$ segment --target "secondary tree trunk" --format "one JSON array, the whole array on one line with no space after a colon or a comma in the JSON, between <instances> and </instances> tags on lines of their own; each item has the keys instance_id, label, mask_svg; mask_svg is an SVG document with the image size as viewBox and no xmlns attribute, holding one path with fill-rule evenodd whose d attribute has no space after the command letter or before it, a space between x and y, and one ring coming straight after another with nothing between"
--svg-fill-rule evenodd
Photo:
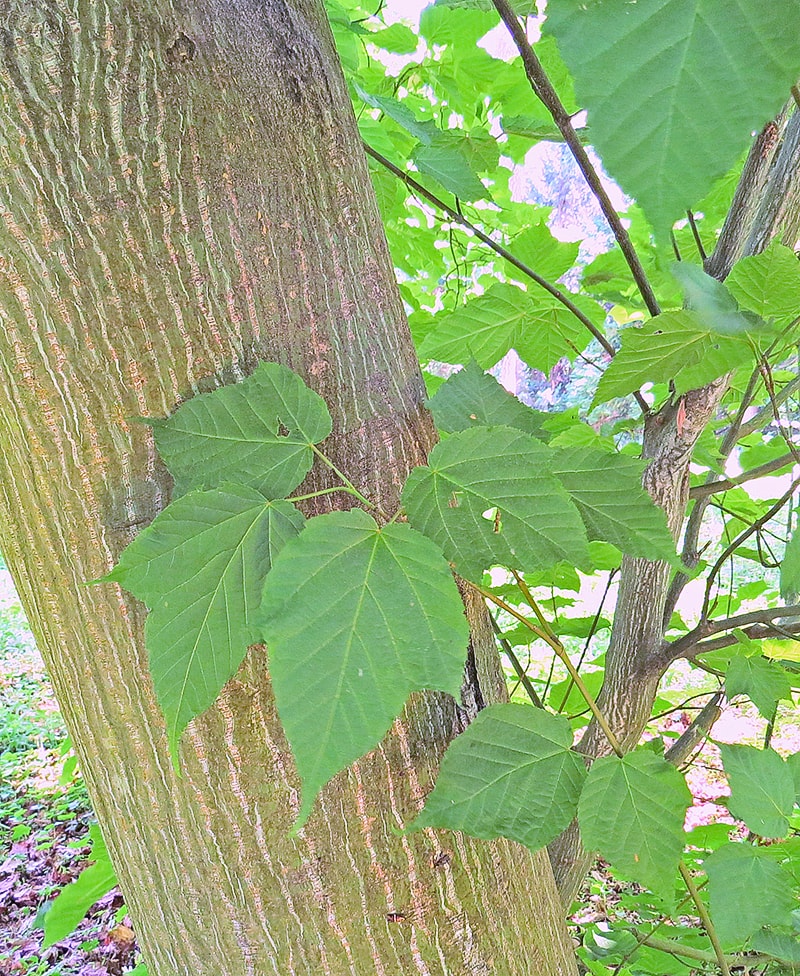
<instances>
[{"instance_id":1,"label":"secondary tree trunk","mask_svg":"<svg viewBox=\"0 0 800 976\"><path fill-rule=\"evenodd\" d=\"M624 749L635 747L650 717L659 682L670 662L664 639L671 614L689 575L673 575L666 563L625 557L622 563L619 591L605 667L604 684L598 702ZM719 280L724 280L738 258L761 252L776 236L792 247L797 237L800 214L800 115L793 106L758 134L748 155L725 225L704 270ZM675 539L680 539L689 500L689 467L698 439L717 412L730 382L727 376L700 389L687 392L677 403L668 403L645 421L642 455L650 461L644 476L644 487L665 512ZM549 846L551 859L564 904L570 906L594 856L582 847L575 822ZM590 758L610 754L612 750L601 728L593 722L577 748ZM684 546L683 558L690 570L700 561L693 540ZM707 502L700 502L691 517L701 521Z\"/></svg>"},{"instance_id":2,"label":"secondary tree trunk","mask_svg":"<svg viewBox=\"0 0 800 976\"><path fill-rule=\"evenodd\" d=\"M390 509L409 468L423 460L433 438L421 384L349 104L322 7L316 0L4 0L0 68L0 153L5 176L0 193L0 507L3 549L48 667L153 976L492 974L571 974L575 968L548 861L510 844L491 845L432 831L406 838L396 832L417 811L459 716L446 696L418 696L378 750L333 781L301 835L290 839L298 786L270 693L266 652L255 647L216 705L189 728L181 747L182 777L175 776L148 674L142 636L144 609L115 587L82 585L106 572L129 541L167 502L171 486L145 427L129 422L134 415L167 415L186 397L248 374L260 359L279 360L299 371L327 400L335 420L331 455L356 484ZM478 627L474 639L491 687L491 635Z\"/></svg>"}]
</instances>

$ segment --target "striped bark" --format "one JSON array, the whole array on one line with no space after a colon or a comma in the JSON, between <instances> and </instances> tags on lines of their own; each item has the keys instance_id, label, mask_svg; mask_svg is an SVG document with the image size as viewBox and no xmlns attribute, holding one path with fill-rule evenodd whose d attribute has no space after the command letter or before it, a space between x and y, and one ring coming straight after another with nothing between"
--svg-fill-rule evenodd
<instances>
[{"instance_id":1,"label":"striped bark","mask_svg":"<svg viewBox=\"0 0 800 976\"><path fill-rule=\"evenodd\" d=\"M416 696L379 749L333 781L298 837L288 834L297 806L297 778L273 707L264 648L254 648L215 706L191 725L181 744L181 777L172 770L141 637L145 609L116 587L82 585L106 573L127 543L168 501L171 486L146 427L130 422L137 415L167 415L189 396L247 375L260 360L279 360L300 372L327 400L335 420L330 454L356 485L390 509L409 468L423 460L435 436L421 404L424 394L346 92L319 0L2 0L0 68L0 516L0 542L48 666L152 976L343 976L568 975L576 971L548 861L511 844L489 844L431 831L405 838L397 832L418 810L458 719L454 702L443 695ZM475 649L492 684L492 639L473 605Z\"/></svg>"}]
</instances>

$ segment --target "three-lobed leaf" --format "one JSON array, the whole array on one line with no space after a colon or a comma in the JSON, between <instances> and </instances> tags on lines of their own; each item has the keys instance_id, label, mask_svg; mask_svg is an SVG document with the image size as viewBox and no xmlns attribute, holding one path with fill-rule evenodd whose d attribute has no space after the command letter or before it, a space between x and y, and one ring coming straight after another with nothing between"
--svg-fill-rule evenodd
<instances>
[{"instance_id":1,"label":"three-lobed leaf","mask_svg":"<svg viewBox=\"0 0 800 976\"><path fill-rule=\"evenodd\" d=\"M472 360L461 370L450 377L426 404L433 415L437 428L443 431L454 433L478 426L504 426L522 430L536 438L547 441L551 436L543 425L549 416L525 405L516 397L507 392L495 379Z\"/></svg>"},{"instance_id":2,"label":"three-lobed leaf","mask_svg":"<svg viewBox=\"0 0 800 976\"><path fill-rule=\"evenodd\" d=\"M792 771L780 755L771 748L759 749L750 746L720 744L720 749L724 769L729 781L731 791L728 806L732 816L742 820L753 833L766 838L782 838L788 833L790 816L795 803L795 789Z\"/></svg>"},{"instance_id":3,"label":"three-lobed leaf","mask_svg":"<svg viewBox=\"0 0 800 976\"><path fill-rule=\"evenodd\" d=\"M746 843L729 843L712 853L704 862L704 868L709 878L710 906L715 928L723 946L728 948L741 946L764 925L781 925L790 923L792 910L796 907L790 876L766 851Z\"/></svg>"},{"instance_id":4,"label":"three-lobed leaf","mask_svg":"<svg viewBox=\"0 0 800 976\"><path fill-rule=\"evenodd\" d=\"M124 551L117 565L104 580L118 582L151 609L144 626L150 669L159 703L165 715L171 749L175 755L180 735L190 720L210 707L244 658L248 646L259 639L253 619L262 597L263 583L274 559L288 540L298 534L305 519L287 500L271 501L254 488L240 485L222 485L216 489L191 491L170 504Z\"/></svg>"},{"instance_id":5,"label":"three-lobed leaf","mask_svg":"<svg viewBox=\"0 0 800 976\"><path fill-rule=\"evenodd\" d=\"M152 425L158 451L175 479L178 493L194 488L211 488L226 482L252 485L271 498L284 497L303 480L313 464L313 445L321 442L331 433L331 418L324 400L308 388L296 373L279 364L263 362L246 380L195 397L184 403L170 418L147 420Z\"/></svg>"},{"instance_id":6,"label":"three-lobed leaf","mask_svg":"<svg viewBox=\"0 0 800 976\"><path fill-rule=\"evenodd\" d=\"M686 811L691 803L691 795L683 777L674 766L650 750L642 749L621 757L611 756L598 759L591 768L579 802L578 815L582 839L587 848L598 850L616 869L660 894L671 892L684 844L683 825Z\"/></svg>"},{"instance_id":7,"label":"three-lobed leaf","mask_svg":"<svg viewBox=\"0 0 800 976\"><path fill-rule=\"evenodd\" d=\"M713 381L753 360L753 352L746 338L717 334L703 324L696 313L682 310L663 313L651 319L639 328L630 326L622 334L622 347L600 379L594 400L595 404L634 392L647 382L674 382L675 393L679 395Z\"/></svg>"},{"instance_id":8,"label":"three-lobed leaf","mask_svg":"<svg viewBox=\"0 0 800 976\"><path fill-rule=\"evenodd\" d=\"M551 473L552 457L547 447L522 431L504 427L479 427L453 434L431 451L427 466L415 468L403 488L402 501L412 525L437 543L462 576L479 582L485 569L497 564L510 568L533 570L550 568L562 559L583 566L588 558L586 535L579 514L558 479Z\"/></svg>"},{"instance_id":9,"label":"three-lobed leaf","mask_svg":"<svg viewBox=\"0 0 800 976\"><path fill-rule=\"evenodd\" d=\"M664 511L656 505L641 484L642 466L637 459L591 447L577 446L552 450L552 470L566 488L582 517L589 539L610 542L629 555L650 559L676 560L675 544L668 527Z\"/></svg>"},{"instance_id":10,"label":"three-lobed leaf","mask_svg":"<svg viewBox=\"0 0 800 976\"><path fill-rule=\"evenodd\" d=\"M637 3L622 3L617 0L559 0L548 5L546 27L556 38L561 52L574 77L577 93L587 110L593 142L609 172L646 212L658 235L664 238L673 222L700 201L716 178L723 176L746 147L752 134L778 112L800 72L800 61L795 40L800 32L800 5L777 0L641 0Z\"/></svg>"},{"instance_id":11,"label":"three-lobed leaf","mask_svg":"<svg viewBox=\"0 0 800 976\"><path fill-rule=\"evenodd\" d=\"M790 321L800 316L800 264L793 250L775 241L760 254L744 257L735 264L726 280L726 287L741 307L748 309L764 319L774 319L780 322Z\"/></svg>"},{"instance_id":12,"label":"three-lobed leaf","mask_svg":"<svg viewBox=\"0 0 800 976\"><path fill-rule=\"evenodd\" d=\"M296 761L303 787L299 824L306 820L318 792L334 775L377 745L413 690L435 689L459 695L469 633L463 607L454 579L437 546L407 525L395 523L379 528L372 517L360 509L322 515L309 521L301 534L284 548L267 577L259 617L261 634L268 645L271 676L279 713Z\"/></svg>"},{"instance_id":13,"label":"three-lobed leaf","mask_svg":"<svg viewBox=\"0 0 800 976\"><path fill-rule=\"evenodd\" d=\"M496 283L482 295L472 298L463 306L449 313L436 316L433 327L423 340L420 350L420 357L451 363L461 363L471 356L484 368L492 367L513 347L529 366L547 372L564 356L574 357L576 348L584 348L588 338L585 328L571 312L546 293L531 290L525 291L509 283ZM596 304L579 295L570 297L592 319L603 318Z\"/></svg>"},{"instance_id":14,"label":"three-lobed leaf","mask_svg":"<svg viewBox=\"0 0 800 976\"><path fill-rule=\"evenodd\" d=\"M523 844L533 850L543 847L567 826L574 817L586 771L582 758L571 749L572 733L567 719L527 705L515 704L495 704L483 709L465 731L452 742L444 757L435 786L413 828L434 827L461 830L481 839L505 837Z\"/></svg>"}]
</instances>

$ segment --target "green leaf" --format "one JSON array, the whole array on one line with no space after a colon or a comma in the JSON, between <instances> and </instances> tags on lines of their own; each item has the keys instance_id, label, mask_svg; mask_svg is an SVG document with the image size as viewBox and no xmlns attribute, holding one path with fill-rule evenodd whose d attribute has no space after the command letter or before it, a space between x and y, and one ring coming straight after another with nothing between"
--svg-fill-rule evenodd
<instances>
[{"instance_id":1,"label":"green leaf","mask_svg":"<svg viewBox=\"0 0 800 976\"><path fill-rule=\"evenodd\" d=\"M303 480L313 462L312 445L322 442L331 432L331 418L325 403L320 396L309 389L298 375L285 367L274 363L263 363L244 381L190 399L167 420L151 420L159 453L175 479L178 493L197 487L212 488L226 481L253 485L270 497L283 497Z\"/></svg>"},{"instance_id":2,"label":"green leaf","mask_svg":"<svg viewBox=\"0 0 800 976\"><path fill-rule=\"evenodd\" d=\"M460 146L453 144L435 145L422 145L415 149L412 155L412 160L420 172L433 177L447 190L464 201L471 201L489 198L490 194L473 170Z\"/></svg>"},{"instance_id":3,"label":"green leaf","mask_svg":"<svg viewBox=\"0 0 800 976\"><path fill-rule=\"evenodd\" d=\"M563 243L554 238L546 224L540 223L529 228L513 239L509 247L514 256L527 265L548 281L554 283L575 265L578 255L579 245L575 243ZM520 273L516 269L510 270L510 274L515 276Z\"/></svg>"},{"instance_id":4,"label":"green leaf","mask_svg":"<svg viewBox=\"0 0 800 976\"><path fill-rule=\"evenodd\" d=\"M458 590L450 571L436 546L404 523L379 527L365 511L356 509L312 518L301 535L286 546L267 577L259 619L270 656L270 670L278 709L302 779L303 797L298 825L307 819L317 793L331 777L378 744L412 691L430 688L459 695L469 632Z\"/></svg>"},{"instance_id":5,"label":"green leaf","mask_svg":"<svg viewBox=\"0 0 800 976\"><path fill-rule=\"evenodd\" d=\"M800 594L800 531L795 529L787 544L780 568L780 591L782 599L788 603L793 602Z\"/></svg>"},{"instance_id":6,"label":"green leaf","mask_svg":"<svg viewBox=\"0 0 800 976\"><path fill-rule=\"evenodd\" d=\"M726 673L725 690L726 696L729 700L740 694L746 695L756 706L761 714L769 721L773 720L777 701L783 699L791 699L792 688L790 677L780 665L761 656L737 654L731 660Z\"/></svg>"},{"instance_id":7,"label":"green leaf","mask_svg":"<svg viewBox=\"0 0 800 976\"><path fill-rule=\"evenodd\" d=\"M591 768L579 802L578 816L583 842L587 848L597 850L620 872L660 894L672 891L680 858L684 847L684 818L691 801L691 795L682 776L675 767L649 750L637 750L622 757L610 756L598 759Z\"/></svg>"},{"instance_id":8,"label":"green leaf","mask_svg":"<svg viewBox=\"0 0 800 976\"><path fill-rule=\"evenodd\" d=\"M380 48L396 54L403 54L412 53L416 50L418 43L418 36L407 26L400 23L395 23L384 29L368 35L364 39Z\"/></svg>"},{"instance_id":9,"label":"green leaf","mask_svg":"<svg viewBox=\"0 0 800 976\"><path fill-rule=\"evenodd\" d=\"M75 880L60 891L44 916L44 935L43 948L47 948L71 935L94 904L115 887L117 883L117 878L98 826L95 824L89 827L89 837L92 845L89 860L93 862L90 866L84 868Z\"/></svg>"},{"instance_id":10,"label":"green leaf","mask_svg":"<svg viewBox=\"0 0 800 976\"><path fill-rule=\"evenodd\" d=\"M800 71L796 39L800 32L800 5L776 0L648 0L624 4L616 0L560 0L548 6L546 28L557 38L560 50L575 79L577 94L589 112L592 140L610 174L643 208L659 236L664 237L673 223L706 194L715 179L724 175L750 141L751 135L779 111Z\"/></svg>"},{"instance_id":11,"label":"green leaf","mask_svg":"<svg viewBox=\"0 0 800 976\"><path fill-rule=\"evenodd\" d=\"M790 828L788 819L792 812L795 798L794 780L791 771L780 755L771 748L759 749L749 746L720 744L723 766L729 781L731 792L728 804L731 814L744 822L753 833L766 838L783 838Z\"/></svg>"},{"instance_id":12,"label":"green leaf","mask_svg":"<svg viewBox=\"0 0 800 976\"><path fill-rule=\"evenodd\" d=\"M775 241L760 254L746 257L736 263L726 281L728 290L741 306L750 310L765 319L774 318L782 322L800 317L800 265L793 250Z\"/></svg>"},{"instance_id":13,"label":"green leaf","mask_svg":"<svg viewBox=\"0 0 800 976\"><path fill-rule=\"evenodd\" d=\"M696 313L697 320L711 332L726 335L742 335L763 325L760 319L750 313L741 313L735 299L731 294L725 284L706 274L699 266L686 261L673 263L671 270L674 276L681 286L684 295L686 307Z\"/></svg>"},{"instance_id":14,"label":"green leaf","mask_svg":"<svg viewBox=\"0 0 800 976\"><path fill-rule=\"evenodd\" d=\"M788 963L800 964L800 940L796 935L785 932L776 931L765 927L754 934L750 946L753 951L766 953ZM793 967L790 972L796 973L797 969Z\"/></svg>"},{"instance_id":15,"label":"green leaf","mask_svg":"<svg viewBox=\"0 0 800 976\"><path fill-rule=\"evenodd\" d=\"M740 947L765 924L775 925L790 924L790 914L797 904L793 896L790 876L766 852L747 843L729 843L711 854L704 862L704 868L709 878L710 907L713 922L721 942L726 947Z\"/></svg>"},{"instance_id":16,"label":"green leaf","mask_svg":"<svg viewBox=\"0 0 800 976\"><path fill-rule=\"evenodd\" d=\"M539 291L526 292L511 284L497 283L482 295L469 300L466 305L452 312L437 316L433 329L424 339L420 348L420 357L458 364L472 356L484 369L493 366L513 347L529 366L547 373L562 356L574 356L576 344L579 349L586 345L588 334L582 324L562 305ZM570 297L592 316L596 317L598 306L576 295Z\"/></svg>"},{"instance_id":17,"label":"green leaf","mask_svg":"<svg viewBox=\"0 0 800 976\"><path fill-rule=\"evenodd\" d=\"M353 85L360 98L369 106L378 109L390 118L425 145L429 145L443 133L433 120L419 120L412 109L406 104L393 97L376 95L367 92L357 83Z\"/></svg>"},{"instance_id":18,"label":"green leaf","mask_svg":"<svg viewBox=\"0 0 800 976\"><path fill-rule=\"evenodd\" d=\"M559 481L551 474L552 456L548 448L527 434L504 427L480 427L454 434L433 449L426 466L413 469L401 496L411 524L437 543L462 576L479 582L485 569L497 564L527 571L550 568L562 559L582 566L587 559L586 537L580 517Z\"/></svg>"},{"instance_id":19,"label":"green leaf","mask_svg":"<svg viewBox=\"0 0 800 976\"><path fill-rule=\"evenodd\" d=\"M622 334L622 347L601 378L594 400L595 404L636 391L646 382L660 383L674 380L677 395L706 384L753 360L753 353L746 339L715 334L701 324L695 313L688 311L664 312L651 319L640 328L629 327Z\"/></svg>"},{"instance_id":20,"label":"green leaf","mask_svg":"<svg viewBox=\"0 0 800 976\"><path fill-rule=\"evenodd\" d=\"M485 372L473 359L464 368L450 377L426 404L440 430L454 433L477 426L506 426L525 431L537 439L548 440L549 435L542 425L548 415L526 406L504 389L495 378Z\"/></svg>"},{"instance_id":21,"label":"green leaf","mask_svg":"<svg viewBox=\"0 0 800 976\"><path fill-rule=\"evenodd\" d=\"M433 827L460 830L482 839L509 838L535 850L544 846L568 826L574 816L586 771L582 758L571 750L572 734L566 719L526 705L516 704L496 704L482 710L464 732L451 743L444 757L436 784L413 828Z\"/></svg>"},{"instance_id":22,"label":"green leaf","mask_svg":"<svg viewBox=\"0 0 800 976\"><path fill-rule=\"evenodd\" d=\"M553 448L552 471L566 488L581 515L590 540L602 540L613 544L626 554L649 559L676 560L675 544L668 527L664 511L656 505L642 486L642 465L637 459L591 447Z\"/></svg>"},{"instance_id":23,"label":"green leaf","mask_svg":"<svg viewBox=\"0 0 800 976\"><path fill-rule=\"evenodd\" d=\"M193 491L171 503L124 551L118 564L104 580L118 582L150 607L145 629L150 668L158 700L165 715L171 748L175 756L179 737L190 720L210 707L244 658L248 646L259 639L253 618L260 603L264 579L281 548L302 529L303 517L288 501L271 501L253 487L226 485L210 491Z\"/></svg>"}]
</instances>

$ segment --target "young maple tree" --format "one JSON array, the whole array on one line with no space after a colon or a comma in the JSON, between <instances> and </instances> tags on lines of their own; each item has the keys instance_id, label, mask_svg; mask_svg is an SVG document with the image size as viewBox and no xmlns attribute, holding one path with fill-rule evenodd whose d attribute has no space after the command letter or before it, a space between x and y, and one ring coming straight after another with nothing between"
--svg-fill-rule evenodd
<instances>
[{"instance_id":1,"label":"young maple tree","mask_svg":"<svg viewBox=\"0 0 800 976\"><path fill-rule=\"evenodd\" d=\"M522 7L439 4L425 10L418 33L354 6L328 5L420 357L466 366L424 400L347 99L320 8L206 2L187 13L159 3L159 18L132 1L73 21L57 3L51 18L15 6L3 80L13 180L6 208L4 479L4 546L58 690L152 972L267 972L574 972L544 845L568 905L595 849L648 890L662 923L691 904L705 931L665 940L645 929L617 941L617 972L647 943L661 954L729 967L794 960L794 765L765 744L722 748L732 811L750 830L745 843L682 831L690 794L677 767L712 725L722 697L748 696L774 728L779 700L791 697L798 543L775 534L797 484L759 507L739 486L795 464L791 425L800 283L794 241L798 119L794 104L800 5L684 2L551 1L541 40L529 42ZM557 282L575 264L578 250L551 237L543 208L513 198L509 177L535 143L559 140L569 149L616 244L582 269L579 292ZM600 434L573 412L538 413L511 398L484 372L512 349L539 371L581 356L599 373L594 405L618 402ZM660 678L680 658L715 676L699 718L670 749L637 744L655 709ZM620 582L612 621L584 623L564 612L578 572ZM567 669L563 684L534 686L514 649L538 639ZM500 611L494 625L531 701L507 703L485 601ZM706 573L699 621L685 624L681 599L692 576ZM476 43L502 22L519 54L503 61ZM635 202L621 218L586 144ZM732 592L743 558L783 572ZM590 673L575 667L571 636L586 636ZM573 748L576 694L592 719ZM406 55L398 76L386 72L381 51ZM724 465L735 452L750 466L733 480ZM609 973L587 940L583 964ZM507 839L533 852L520 867ZM714 513L708 559L698 543ZM575 128L575 111L586 107L589 129Z\"/></svg>"}]
</instances>

